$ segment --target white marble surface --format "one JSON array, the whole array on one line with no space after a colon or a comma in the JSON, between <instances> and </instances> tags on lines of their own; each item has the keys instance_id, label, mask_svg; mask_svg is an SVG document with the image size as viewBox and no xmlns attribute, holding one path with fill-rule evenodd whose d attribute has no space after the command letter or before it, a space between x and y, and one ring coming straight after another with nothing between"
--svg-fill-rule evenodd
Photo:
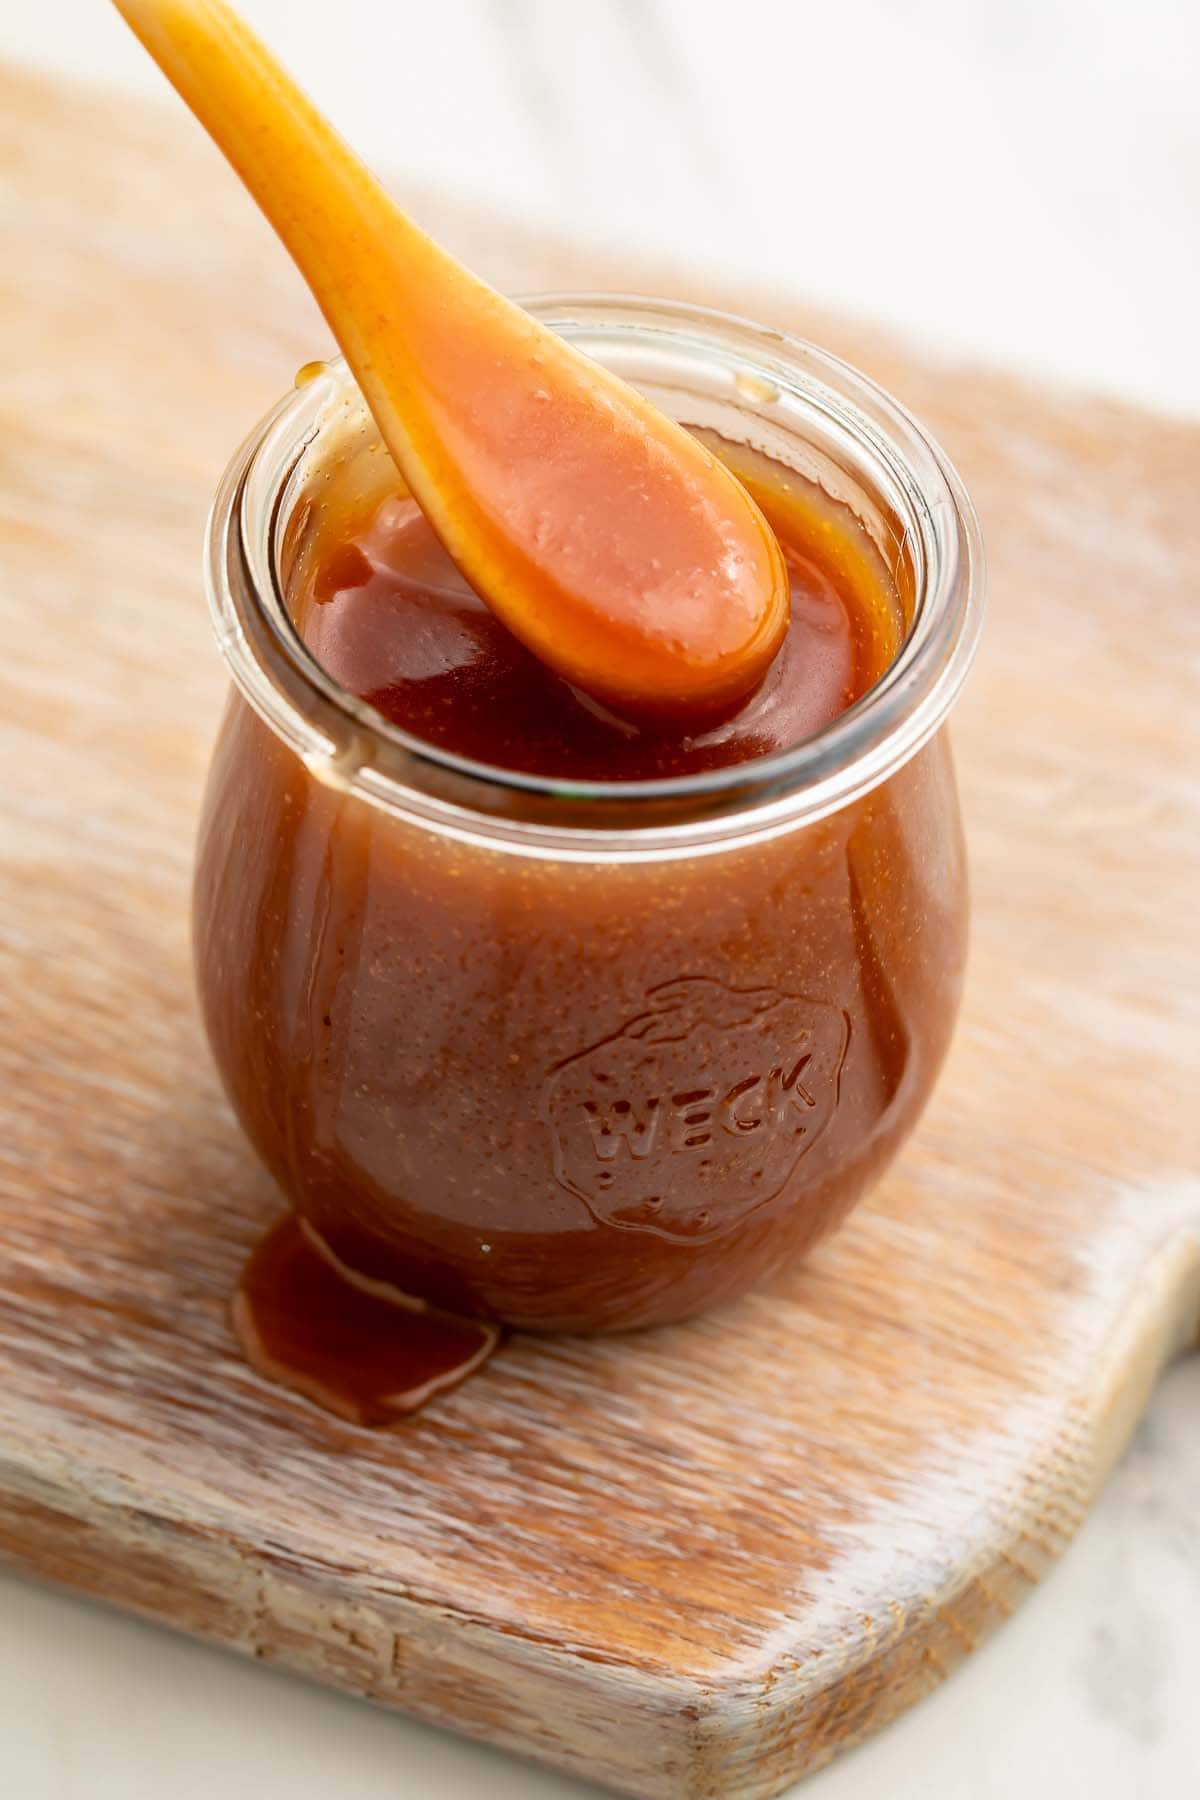
<instances>
[{"instance_id":1,"label":"white marble surface","mask_svg":"<svg viewBox=\"0 0 1200 1800\"><path fill-rule=\"evenodd\" d=\"M468 192L516 215L762 278L898 326L952 352L1005 360L1182 411L1200 411L1200 110L1200 7L1178 0L843 0L838 6L771 0L442 0L432 9L385 0L246 0L245 9L375 161ZM814 1800L1128 1800L1186 1800L1200 1789L1200 1361L1169 1376L1129 1454L1066 1560L1015 1620L932 1699L803 1789ZM0 1576L0 1793L39 1800L208 1800L212 1792L294 1800L583 1799L582 1787L16 1580ZM0 15L0 52L137 91L159 92L158 80L109 10L92 0L19 7L11 0ZM367 66L353 49L369 35L376 47Z\"/></svg>"}]
</instances>

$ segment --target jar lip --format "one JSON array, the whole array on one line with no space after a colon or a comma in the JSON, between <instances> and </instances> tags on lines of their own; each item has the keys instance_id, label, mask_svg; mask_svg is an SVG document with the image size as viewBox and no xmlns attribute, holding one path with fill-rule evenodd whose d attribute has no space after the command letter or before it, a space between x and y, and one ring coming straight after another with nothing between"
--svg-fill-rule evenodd
<instances>
[{"instance_id":1,"label":"jar lip","mask_svg":"<svg viewBox=\"0 0 1200 1800\"><path fill-rule=\"evenodd\" d=\"M977 647L983 612L983 548L978 522L961 480L937 444L898 402L852 366L799 338L714 309L638 296L556 293L519 302L551 327L695 350L711 357L727 350L732 370L761 379L778 400L787 394L835 419L903 491L923 537L927 574L905 642L883 677L853 705L813 736L762 758L689 775L638 781L568 781L476 762L405 732L334 681L303 643L285 604L275 567L274 536L288 480L321 429L321 411L349 379L343 359L330 361L323 376L285 395L242 444L224 474L209 517L206 566L209 602L220 646L238 688L271 729L293 745L317 777L459 835L604 840L618 849L652 836L689 845L755 835L821 818L874 788L912 756L942 724L962 685Z\"/></svg>"}]
</instances>

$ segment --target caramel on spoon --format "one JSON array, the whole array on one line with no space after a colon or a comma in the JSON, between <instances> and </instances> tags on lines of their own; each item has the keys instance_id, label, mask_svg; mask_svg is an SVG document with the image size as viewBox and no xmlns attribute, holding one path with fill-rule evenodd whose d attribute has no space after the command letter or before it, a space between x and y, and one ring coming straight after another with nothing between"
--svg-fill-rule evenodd
<instances>
[{"instance_id":1,"label":"caramel on spoon","mask_svg":"<svg viewBox=\"0 0 1200 1800\"><path fill-rule=\"evenodd\" d=\"M566 679L616 708L685 715L732 707L758 685L785 634L789 610L786 566L766 519L733 474L691 435L634 391L470 273L410 221L234 12L219 0L115 0L122 14L240 176L292 255L331 327L403 478L461 571L515 636Z\"/></svg>"}]
</instances>

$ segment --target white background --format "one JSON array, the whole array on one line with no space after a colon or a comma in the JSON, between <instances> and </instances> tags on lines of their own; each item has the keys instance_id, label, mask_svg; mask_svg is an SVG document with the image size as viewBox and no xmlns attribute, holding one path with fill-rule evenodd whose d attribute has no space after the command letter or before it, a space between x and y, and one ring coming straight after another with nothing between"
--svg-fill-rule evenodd
<instances>
[{"instance_id":1,"label":"white background","mask_svg":"<svg viewBox=\"0 0 1200 1800\"><path fill-rule=\"evenodd\" d=\"M379 166L461 189L507 212L621 246L636 245L756 278L892 323L952 352L977 353L1137 396L1163 407L1200 412L1200 6L1193 0L433 0L245 0L244 9L350 137ZM104 0L3 0L0 49L155 95L165 83Z\"/></svg>"},{"instance_id":2,"label":"white background","mask_svg":"<svg viewBox=\"0 0 1200 1800\"><path fill-rule=\"evenodd\" d=\"M478 197L506 214L779 286L893 325L944 353L1000 360L1184 412L1200 412L1200 5L1190 0L589 0L247 0L244 8L348 134L381 166ZM929 1702L803 1790L814 1800L1186 1800L1200 1788L1200 1373L1196 1360L1170 1377L1122 1470L1064 1563L1010 1626ZM209 1800L213 1793L273 1800L567 1800L585 1789L143 1626L0 1576L0 1791L27 1800ZM0 53L161 97L162 82L103 0L4 0Z\"/></svg>"}]
</instances>

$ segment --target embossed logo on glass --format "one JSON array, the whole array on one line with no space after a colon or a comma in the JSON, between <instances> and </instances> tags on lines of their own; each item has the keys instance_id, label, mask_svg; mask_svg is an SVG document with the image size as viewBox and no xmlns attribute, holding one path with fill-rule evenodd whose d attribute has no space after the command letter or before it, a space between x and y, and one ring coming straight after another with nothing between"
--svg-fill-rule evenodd
<instances>
[{"instance_id":1,"label":"embossed logo on glass","mask_svg":"<svg viewBox=\"0 0 1200 1800\"><path fill-rule=\"evenodd\" d=\"M676 979L649 990L644 1012L555 1067L546 1079L540 1109L553 1137L556 1176L601 1222L690 1242L713 1237L779 1193L833 1115L849 1033L848 1019L838 1008L770 988L737 989L698 975Z\"/></svg>"}]
</instances>

